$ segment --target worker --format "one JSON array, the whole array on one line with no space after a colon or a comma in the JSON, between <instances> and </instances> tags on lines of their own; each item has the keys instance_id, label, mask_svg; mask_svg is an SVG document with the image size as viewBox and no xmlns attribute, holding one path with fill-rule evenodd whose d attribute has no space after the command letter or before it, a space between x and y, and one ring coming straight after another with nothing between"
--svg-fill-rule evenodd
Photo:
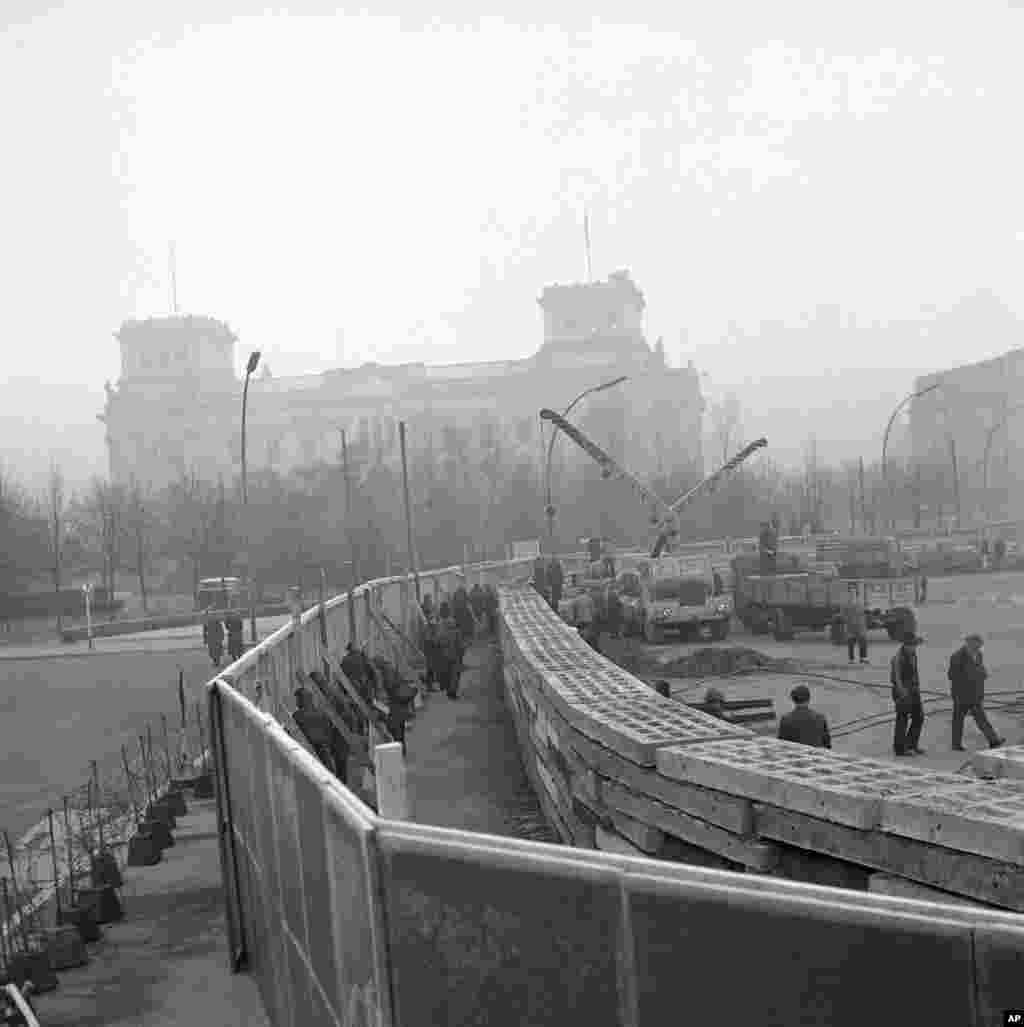
<instances>
[{"instance_id":1,"label":"worker","mask_svg":"<svg viewBox=\"0 0 1024 1027\"><path fill-rule=\"evenodd\" d=\"M706 712L717 719L728 720L725 711L725 698L723 693L719 689L711 687L706 691L703 702Z\"/></svg>"},{"instance_id":2,"label":"worker","mask_svg":"<svg viewBox=\"0 0 1024 1027\"><path fill-rule=\"evenodd\" d=\"M827 721L824 715L809 706L811 692L807 686L801 683L794 687L790 694L795 708L780 719L778 731L778 739L815 747L831 749L831 739Z\"/></svg>"},{"instance_id":3,"label":"worker","mask_svg":"<svg viewBox=\"0 0 1024 1027\"><path fill-rule=\"evenodd\" d=\"M895 711L893 753L899 757L925 754L919 745L924 720L924 714L920 692L920 681L917 656L917 647L923 640L913 632L908 632L903 635L901 646L893 656L890 667L890 678Z\"/></svg>"},{"instance_id":4,"label":"worker","mask_svg":"<svg viewBox=\"0 0 1024 1027\"><path fill-rule=\"evenodd\" d=\"M562 598L564 582L564 573L560 561L556 558L552 558L549 564L547 572L547 581L550 594L550 604L553 611L557 614L559 610L559 604Z\"/></svg>"},{"instance_id":5,"label":"worker","mask_svg":"<svg viewBox=\"0 0 1024 1027\"><path fill-rule=\"evenodd\" d=\"M776 573L778 544L778 536L771 522L765 520L761 525L758 544L760 560L760 574L765 575L772 575Z\"/></svg>"},{"instance_id":6,"label":"worker","mask_svg":"<svg viewBox=\"0 0 1024 1027\"><path fill-rule=\"evenodd\" d=\"M440 686L452 700L457 699L462 671L465 651L458 627L451 613L451 608L447 602L443 602L440 607L439 630L439 646Z\"/></svg>"},{"instance_id":7,"label":"worker","mask_svg":"<svg viewBox=\"0 0 1024 1027\"><path fill-rule=\"evenodd\" d=\"M615 638L619 638L622 633L623 610L622 603L617 590L613 585L608 585L605 591L604 604L604 624L606 632Z\"/></svg>"},{"instance_id":8,"label":"worker","mask_svg":"<svg viewBox=\"0 0 1024 1027\"><path fill-rule=\"evenodd\" d=\"M855 659L855 648L859 648L860 663L865 664L869 663L867 654L868 650L866 612L858 597L858 586L852 582L847 588L847 596L842 608L842 613L845 630L849 662L853 663Z\"/></svg>"},{"instance_id":9,"label":"worker","mask_svg":"<svg viewBox=\"0 0 1024 1027\"><path fill-rule=\"evenodd\" d=\"M547 598L547 591L548 587L546 569L545 563L542 557L538 556L535 561L533 567L533 583L534 587L539 594Z\"/></svg>"},{"instance_id":10,"label":"worker","mask_svg":"<svg viewBox=\"0 0 1024 1027\"><path fill-rule=\"evenodd\" d=\"M964 751L962 742L964 721L969 712L991 747L995 749L1004 743L990 723L984 710L984 688L988 673L982 658L983 639L978 633L966 635L965 644L951 656L948 672L954 706L952 724L952 750Z\"/></svg>"}]
</instances>

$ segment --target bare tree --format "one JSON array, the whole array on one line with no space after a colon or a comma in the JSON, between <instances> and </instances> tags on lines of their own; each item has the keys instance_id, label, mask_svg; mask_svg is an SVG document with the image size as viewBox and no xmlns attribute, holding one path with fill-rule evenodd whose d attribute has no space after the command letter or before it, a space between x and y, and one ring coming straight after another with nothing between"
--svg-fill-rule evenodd
<instances>
[{"instance_id":1,"label":"bare tree","mask_svg":"<svg viewBox=\"0 0 1024 1027\"><path fill-rule=\"evenodd\" d=\"M46 510L49 527L49 537L52 562L51 566L55 592L59 594L62 588L65 523L67 508L64 476L57 464L52 464L49 473L46 496ZM57 629L59 633L63 628L63 615L58 606Z\"/></svg>"},{"instance_id":2,"label":"bare tree","mask_svg":"<svg viewBox=\"0 0 1024 1027\"><path fill-rule=\"evenodd\" d=\"M138 481L133 479L130 488L127 507L129 533L134 546L135 567L138 578L143 615L148 614L147 570L149 551L149 522L150 514L142 487Z\"/></svg>"},{"instance_id":3,"label":"bare tree","mask_svg":"<svg viewBox=\"0 0 1024 1027\"><path fill-rule=\"evenodd\" d=\"M720 458L719 463L723 465L742 444L742 407L735 395L729 393L720 402L710 405L710 415L713 441L716 456Z\"/></svg>"}]
</instances>

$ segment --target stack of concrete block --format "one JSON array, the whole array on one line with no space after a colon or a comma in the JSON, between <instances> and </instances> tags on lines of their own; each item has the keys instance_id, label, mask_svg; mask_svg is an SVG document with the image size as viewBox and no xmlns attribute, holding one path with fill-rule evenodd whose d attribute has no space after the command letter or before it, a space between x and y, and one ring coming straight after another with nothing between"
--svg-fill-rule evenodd
<instances>
[{"instance_id":1,"label":"stack of concrete block","mask_svg":"<svg viewBox=\"0 0 1024 1027\"><path fill-rule=\"evenodd\" d=\"M555 616L533 589L501 589L506 688L527 766L547 816L566 842L623 853L693 861L695 853L705 853L712 864L866 889L871 871L1001 907L1024 911L1024 781L1013 780L1022 762L1018 749L985 753L994 782L791 744L763 736L669 701L589 648Z\"/></svg>"}]
</instances>

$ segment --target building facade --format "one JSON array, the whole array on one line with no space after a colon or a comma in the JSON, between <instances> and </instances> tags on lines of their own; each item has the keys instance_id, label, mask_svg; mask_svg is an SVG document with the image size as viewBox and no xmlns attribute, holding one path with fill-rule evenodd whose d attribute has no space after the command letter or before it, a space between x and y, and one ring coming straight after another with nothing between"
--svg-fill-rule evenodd
<instances>
[{"instance_id":1,"label":"building facade","mask_svg":"<svg viewBox=\"0 0 1024 1027\"><path fill-rule=\"evenodd\" d=\"M629 382L590 398L574 412L574 419L639 475L702 467L701 432L704 404L695 367L669 368L661 344L649 345L643 334L644 297L627 272L617 272L604 282L548 286L538 300L543 317L543 342L535 354L527 359L437 366L419 363L390 366L371 364L301 377L277 378L258 373L249 381L246 458L250 469L272 468L283 473L315 462L338 460L341 429L357 449L371 449L384 461L398 461L398 421L407 421L410 447L443 447L445 437L457 432L464 447L485 451L500 441L504 451L539 466L545 460L538 413L544 405L561 410L583 389L625 374ZM235 339L228 326L209 317L172 317L125 323L117 334L123 371L115 388L108 384L104 414L112 479L125 483L134 480L156 490L185 475L231 480L240 470L242 381L236 370ZM560 452L560 468L588 460L581 453Z\"/></svg>"}]
</instances>

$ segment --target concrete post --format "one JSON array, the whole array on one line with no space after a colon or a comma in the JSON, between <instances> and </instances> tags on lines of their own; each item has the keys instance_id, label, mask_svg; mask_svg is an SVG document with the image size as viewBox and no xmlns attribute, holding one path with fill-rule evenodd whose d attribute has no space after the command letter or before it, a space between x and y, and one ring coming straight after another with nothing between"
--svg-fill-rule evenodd
<instances>
[{"instance_id":1,"label":"concrete post","mask_svg":"<svg viewBox=\"0 0 1024 1027\"><path fill-rule=\"evenodd\" d=\"M406 766L401 743L393 742L377 745L374 749L374 758L378 812L382 818L405 820L409 819L409 808L406 781Z\"/></svg>"}]
</instances>

